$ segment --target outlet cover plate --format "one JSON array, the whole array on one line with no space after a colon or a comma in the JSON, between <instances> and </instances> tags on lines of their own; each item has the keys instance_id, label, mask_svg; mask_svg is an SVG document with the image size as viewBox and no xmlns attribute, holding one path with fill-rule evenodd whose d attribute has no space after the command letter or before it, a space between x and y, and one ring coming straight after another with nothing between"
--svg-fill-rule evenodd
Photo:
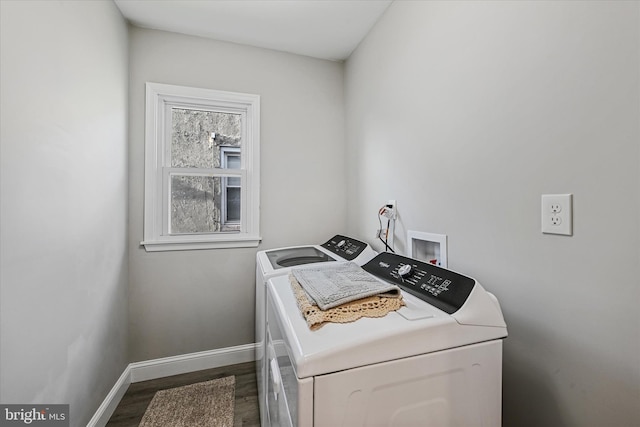
<instances>
[{"instance_id":1,"label":"outlet cover plate","mask_svg":"<svg viewBox=\"0 0 640 427\"><path fill-rule=\"evenodd\" d=\"M548 234L573 235L572 224L572 194L556 194L550 195L542 195L541 204L542 208L541 213L542 233Z\"/></svg>"}]
</instances>

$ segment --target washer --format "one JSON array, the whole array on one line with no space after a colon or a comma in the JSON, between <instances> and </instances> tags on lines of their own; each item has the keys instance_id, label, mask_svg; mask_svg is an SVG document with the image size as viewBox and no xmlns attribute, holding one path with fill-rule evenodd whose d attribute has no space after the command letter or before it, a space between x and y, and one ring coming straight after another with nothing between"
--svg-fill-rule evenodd
<instances>
[{"instance_id":1,"label":"washer","mask_svg":"<svg viewBox=\"0 0 640 427\"><path fill-rule=\"evenodd\" d=\"M377 278L400 286L406 306L381 318L363 318L348 324L329 323L314 331L310 330L298 308L287 276L275 276L268 281L267 336L267 409L271 426L323 427L386 426L501 426L502 342L507 335L507 330L498 301L474 279L434 265L390 253L380 253L362 268Z\"/></svg>"},{"instance_id":2,"label":"washer","mask_svg":"<svg viewBox=\"0 0 640 427\"><path fill-rule=\"evenodd\" d=\"M263 426L271 425L268 417L267 404L266 359L265 355L266 341L266 291L267 281L271 278L279 276L287 276L293 267L307 264L342 261L352 261L359 265L363 265L374 257L377 253L367 244L353 238L341 235L336 235L321 245L296 246L274 249L258 252L256 258L256 314L255 325L256 353L256 369L261 420Z\"/></svg>"}]
</instances>

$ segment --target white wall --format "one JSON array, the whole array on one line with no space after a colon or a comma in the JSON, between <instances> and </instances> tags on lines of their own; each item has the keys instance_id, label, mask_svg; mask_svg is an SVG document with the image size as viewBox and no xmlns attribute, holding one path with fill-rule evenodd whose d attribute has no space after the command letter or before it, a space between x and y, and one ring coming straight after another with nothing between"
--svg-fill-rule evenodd
<instances>
[{"instance_id":1,"label":"white wall","mask_svg":"<svg viewBox=\"0 0 640 427\"><path fill-rule=\"evenodd\" d=\"M0 355L0 402L5 403L70 403L72 426L85 425L128 364L127 337L127 133L127 25L112 1L4 1L0 2L1 27L1 144Z\"/></svg>"},{"instance_id":2,"label":"white wall","mask_svg":"<svg viewBox=\"0 0 640 427\"><path fill-rule=\"evenodd\" d=\"M449 267L474 276L500 299L509 328L504 361L504 426L640 426L640 253L639 2L443 2L395 1L346 64L346 121L349 171L348 217L349 233L367 240L377 228L376 210L390 198L398 201L399 213L397 249L404 251L404 236L408 229L448 234L449 238ZM574 236L543 235L540 231L540 194L573 192L574 196Z\"/></svg>"},{"instance_id":3,"label":"white wall","mask_svg":"<svg viewBox=\"0 0 640 427\"><path fill-rule=\"evenodd\" d=\"M130 55L130 281L131 357L136 361L245 344L254 342L255 248L154 253L147 253L139 244L143 236L144 108L145 81L257 94L261 96L261 233L263 240L258 249L315 242L319 243L346 229L346 196L344 162L343 64L167 32L131 28Z\"/></svg>"}]
</instances>

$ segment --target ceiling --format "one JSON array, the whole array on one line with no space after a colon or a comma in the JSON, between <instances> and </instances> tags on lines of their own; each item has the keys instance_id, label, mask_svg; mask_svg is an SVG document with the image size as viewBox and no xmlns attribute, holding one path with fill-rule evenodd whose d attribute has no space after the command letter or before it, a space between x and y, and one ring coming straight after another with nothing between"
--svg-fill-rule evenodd
<instances>
[{"instance_id":1,"label":"ceiling","mask_svg":"<svg viewBox=\"0 0 640 427\"><path fill-rule=\"evenodd\" d=\"M393 0L114 0L117 6L127 20L136 26L186 34L288 52L296 54L337 61L345 60L359 44Z\"/></svg>"}]
</instances>

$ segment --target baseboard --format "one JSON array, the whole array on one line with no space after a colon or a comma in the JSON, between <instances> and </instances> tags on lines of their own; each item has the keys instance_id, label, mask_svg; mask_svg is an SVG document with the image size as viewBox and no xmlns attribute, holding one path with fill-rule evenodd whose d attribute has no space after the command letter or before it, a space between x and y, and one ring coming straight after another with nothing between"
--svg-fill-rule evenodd
<instances>
[{"instance_id":1,"label":"baseboard","mask_svg":"<svg viewBox=\"0 0 640 427\"><path fill-rule=\"evenodd\" d=\"M131 382L133 383L180 374L235 364L253 361L255 360L255 349L256 347L254 343L245 345L213 350L187 354L140 362L131 363Z\"/></svg>"},{"instance_id":2,"label":"baseboard","mask_svg":"<svg viewBox=\"0 0 640 427\"><path fill-rule=\"evenodd\" d=\"M88 423L86 427L92 427L105 426L131 383L131 365L128 365L108 394L94 415Z\"/></svg>"},{"instance_id":3,"label":"baseboard","mask_svg":"<svg viewBox=\"0 0 640 427\"><path fill-rule=\"evenodd\" d=\"M256 345L252 343L244 345L169 357L133 363L129 364L87 425L87 427L104 427L107 423L131 383L133 383L207 369L254 361Z\"/></svg>"}]
</instances>

